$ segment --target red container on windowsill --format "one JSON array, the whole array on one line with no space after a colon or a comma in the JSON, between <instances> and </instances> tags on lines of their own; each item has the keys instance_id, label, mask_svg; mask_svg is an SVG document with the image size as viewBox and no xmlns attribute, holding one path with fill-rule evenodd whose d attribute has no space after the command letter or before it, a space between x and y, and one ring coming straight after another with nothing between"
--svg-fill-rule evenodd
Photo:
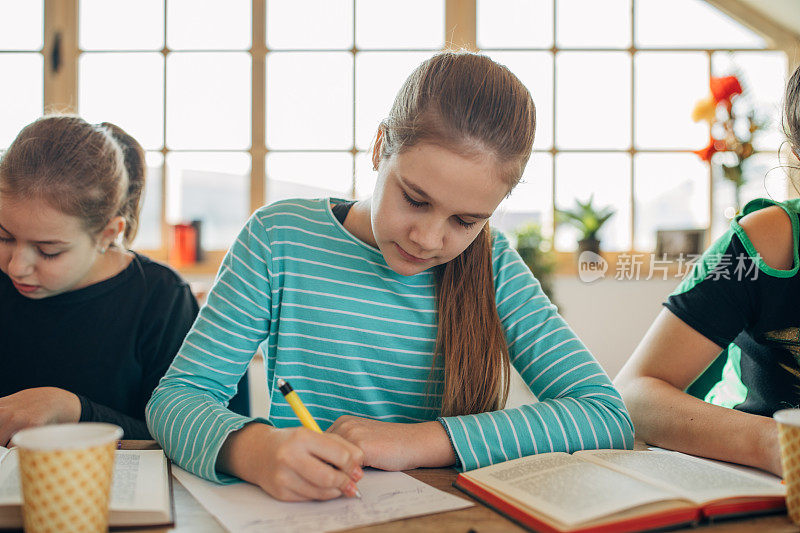
<instances>
[{"instance_id":1,"label":"red container on windowsill","mask_svg":"<svg viewBox=\"0 0 800 533\"><path fill-rule=\"evenodd\" d=\"M169 257L170 264L176 268L181 268L187 266L194 265L197 261L197 230L192 224L184 223L181 223L172 225L172 236Z\"/></svg>"}]
</instances>

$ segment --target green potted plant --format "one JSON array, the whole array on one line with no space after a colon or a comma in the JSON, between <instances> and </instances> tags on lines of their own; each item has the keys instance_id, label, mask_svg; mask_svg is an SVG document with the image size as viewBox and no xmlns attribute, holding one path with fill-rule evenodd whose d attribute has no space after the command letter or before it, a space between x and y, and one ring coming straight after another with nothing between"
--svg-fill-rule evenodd
<instances>
[{"instance_id":1,"label":"green potted plant","mask_svg":"<svg viewBox=\"0 0 800 533\"><path fill-rule=\"evenodd\" d=\"M557 222L560 224L564 223L572 225L581 232L581 237L578 243L578 253L589 251L599 254L600 248L600 242L597 235L602 226L615 214L615 210L608 206L598 208L593 205L593 194L586 203L576 199L576 206L571 209L556 209Z\"/></svg>"},{"instance_id":2,"label":"green potted plant","mask_svg":"<svg viewBox=\"0 0 800 533\"><path fill-rule=\"evenodd\" d=\"M551 240L545 237L542 232L541 225L537 223L530 223L520 227L513 231L513 236L516 240L516 248L522 259L539 282L543 292L553 301L552 275L556 267L556 262Z\"/></svg>"}]
</instances>

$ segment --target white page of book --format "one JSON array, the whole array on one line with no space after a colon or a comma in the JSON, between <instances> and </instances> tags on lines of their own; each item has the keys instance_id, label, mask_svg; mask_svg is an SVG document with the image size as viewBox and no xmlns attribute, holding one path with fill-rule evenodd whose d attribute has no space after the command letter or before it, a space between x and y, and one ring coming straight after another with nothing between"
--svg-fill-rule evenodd
<instances>
[{"instance_id":1,"label":"white page of book","mask_svg":"<svg viewBox=\"0 0 800 533\"><path fill-rule=\"evenodd\" d=\"M603 450L601 451L579 452L579 456L599 462L673 491L698 504L724 498L742 496L785 496L785 488L777 477L772 479L766 476L754 474L711 461L673 451L639 451Z\"/></svg>"},{"instance_id":2,"label":"white page of book","mask_svg":"<svg viewBox=\"0 0 800 533\"><path fill-rule=\"evenodd\" d=\"M117 511L160 509L169 501L168 486L164 481L167 477L166 464L163 450L117 450L115 454L114 470L110 502L110 509Z\"/></svg>"},{"instance_id":3,"label":"white page of book","mask_svg":"<svg viewBox=\"0 0 800 533\"><path fill-rule=\"evenodd\" d=\"M468 477L493 488L567 525L572 525L649 503L675 499L674 494L611 470L581 460L564 453L550 453L520 458L468 473Z\"/></svg>"},{"instance_id":4,"label":"white page of book","mask_svg":"<svg viewBox=\"0 0 800 533\"><path fill-rule=\"evenodd\" d=\"M16 449L10 450L4 447L0 447L0 505L21 505L21 500L19 472L17 466L17 458Z\"/></svg>"},{"instance_id":5,"label":"white page of book","mask_svg":"<svg viewBox=\"0 0 800 533\"><path fill-rule=\"evenodd\" d=\"M753 467L707 458L701 458L703 461L728 467L737 471L744 472L750 475L771 483L781 483L782 479L781 477L772 473ZM648 446L648 450L653 451L666 452L683 455L688 455L672 450L670 450L653 446Z\"/></svg>"},{"instance_id":6,"label":"white page of book","mask_svg":"<svg viewBox=\"0 0 800 533\"><path fill-rule=\"evenodd\" d=\"M321 502L282 502L274 499L258 487L248 483L221 485L205 480L173 465L172 473L188 491L228 530L246 532L291 532L330 531L385 522L397 519L471 507L473 503L430 486L401 472L389 472L365 469L365 476L358 484L363 499L343 498Z\"/></svg>"},{"instance_id":7,"label":"white page of book","mask_svg":"<svg viewBox=\"0 0 800 533\"><path fill-rule=\"evenodd\" d=\"M110 509L119 511L162 509L168 500L167 489L163 481L166 477L162 450L116 450L114 472L110 504ZM19 462L16 449L11 449L0 461L0 505L22 505L22 498L20 487Z\"/></svg>"}]
</instances>

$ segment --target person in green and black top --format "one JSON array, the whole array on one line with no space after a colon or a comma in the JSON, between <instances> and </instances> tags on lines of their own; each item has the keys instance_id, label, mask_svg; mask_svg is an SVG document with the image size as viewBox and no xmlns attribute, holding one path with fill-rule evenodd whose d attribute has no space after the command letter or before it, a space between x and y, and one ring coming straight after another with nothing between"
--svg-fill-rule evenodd
<instances>
[{"instance_id":1,"label":"person in green and black top","mask_svg":"<svg viewBox=\"0 0 800 533\"><path fill-rule=\"evenodd\" d=\"M800 242L800 199L781 203L764 199L751 201L731 223L731 228L705 252L690 274L668 298L664 308L615 380L634 421L637 436L649 443L687 453L749 465L781 474L777 427L771 415L779 409L800 406L800 280L798 253ZM784 125L795 158L800 154L800 67L790 78L785 94Z\"/></svg>"}]
</instances>

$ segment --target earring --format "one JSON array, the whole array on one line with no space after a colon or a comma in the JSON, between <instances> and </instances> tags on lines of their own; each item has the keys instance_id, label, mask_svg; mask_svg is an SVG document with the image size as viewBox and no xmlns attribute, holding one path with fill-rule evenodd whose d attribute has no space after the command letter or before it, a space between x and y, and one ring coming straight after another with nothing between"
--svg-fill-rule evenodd
<instances>
[{"instance_id":1,"label":"earring","mask_svg":"<svg viewBox=\"0 0 800 533\"><path fill-rule=\"evenodd\" d=\"M101 254L105 254L107 249L108 248L104 247L99 250L99 251Z\"/></svg>"}]
</instances>

